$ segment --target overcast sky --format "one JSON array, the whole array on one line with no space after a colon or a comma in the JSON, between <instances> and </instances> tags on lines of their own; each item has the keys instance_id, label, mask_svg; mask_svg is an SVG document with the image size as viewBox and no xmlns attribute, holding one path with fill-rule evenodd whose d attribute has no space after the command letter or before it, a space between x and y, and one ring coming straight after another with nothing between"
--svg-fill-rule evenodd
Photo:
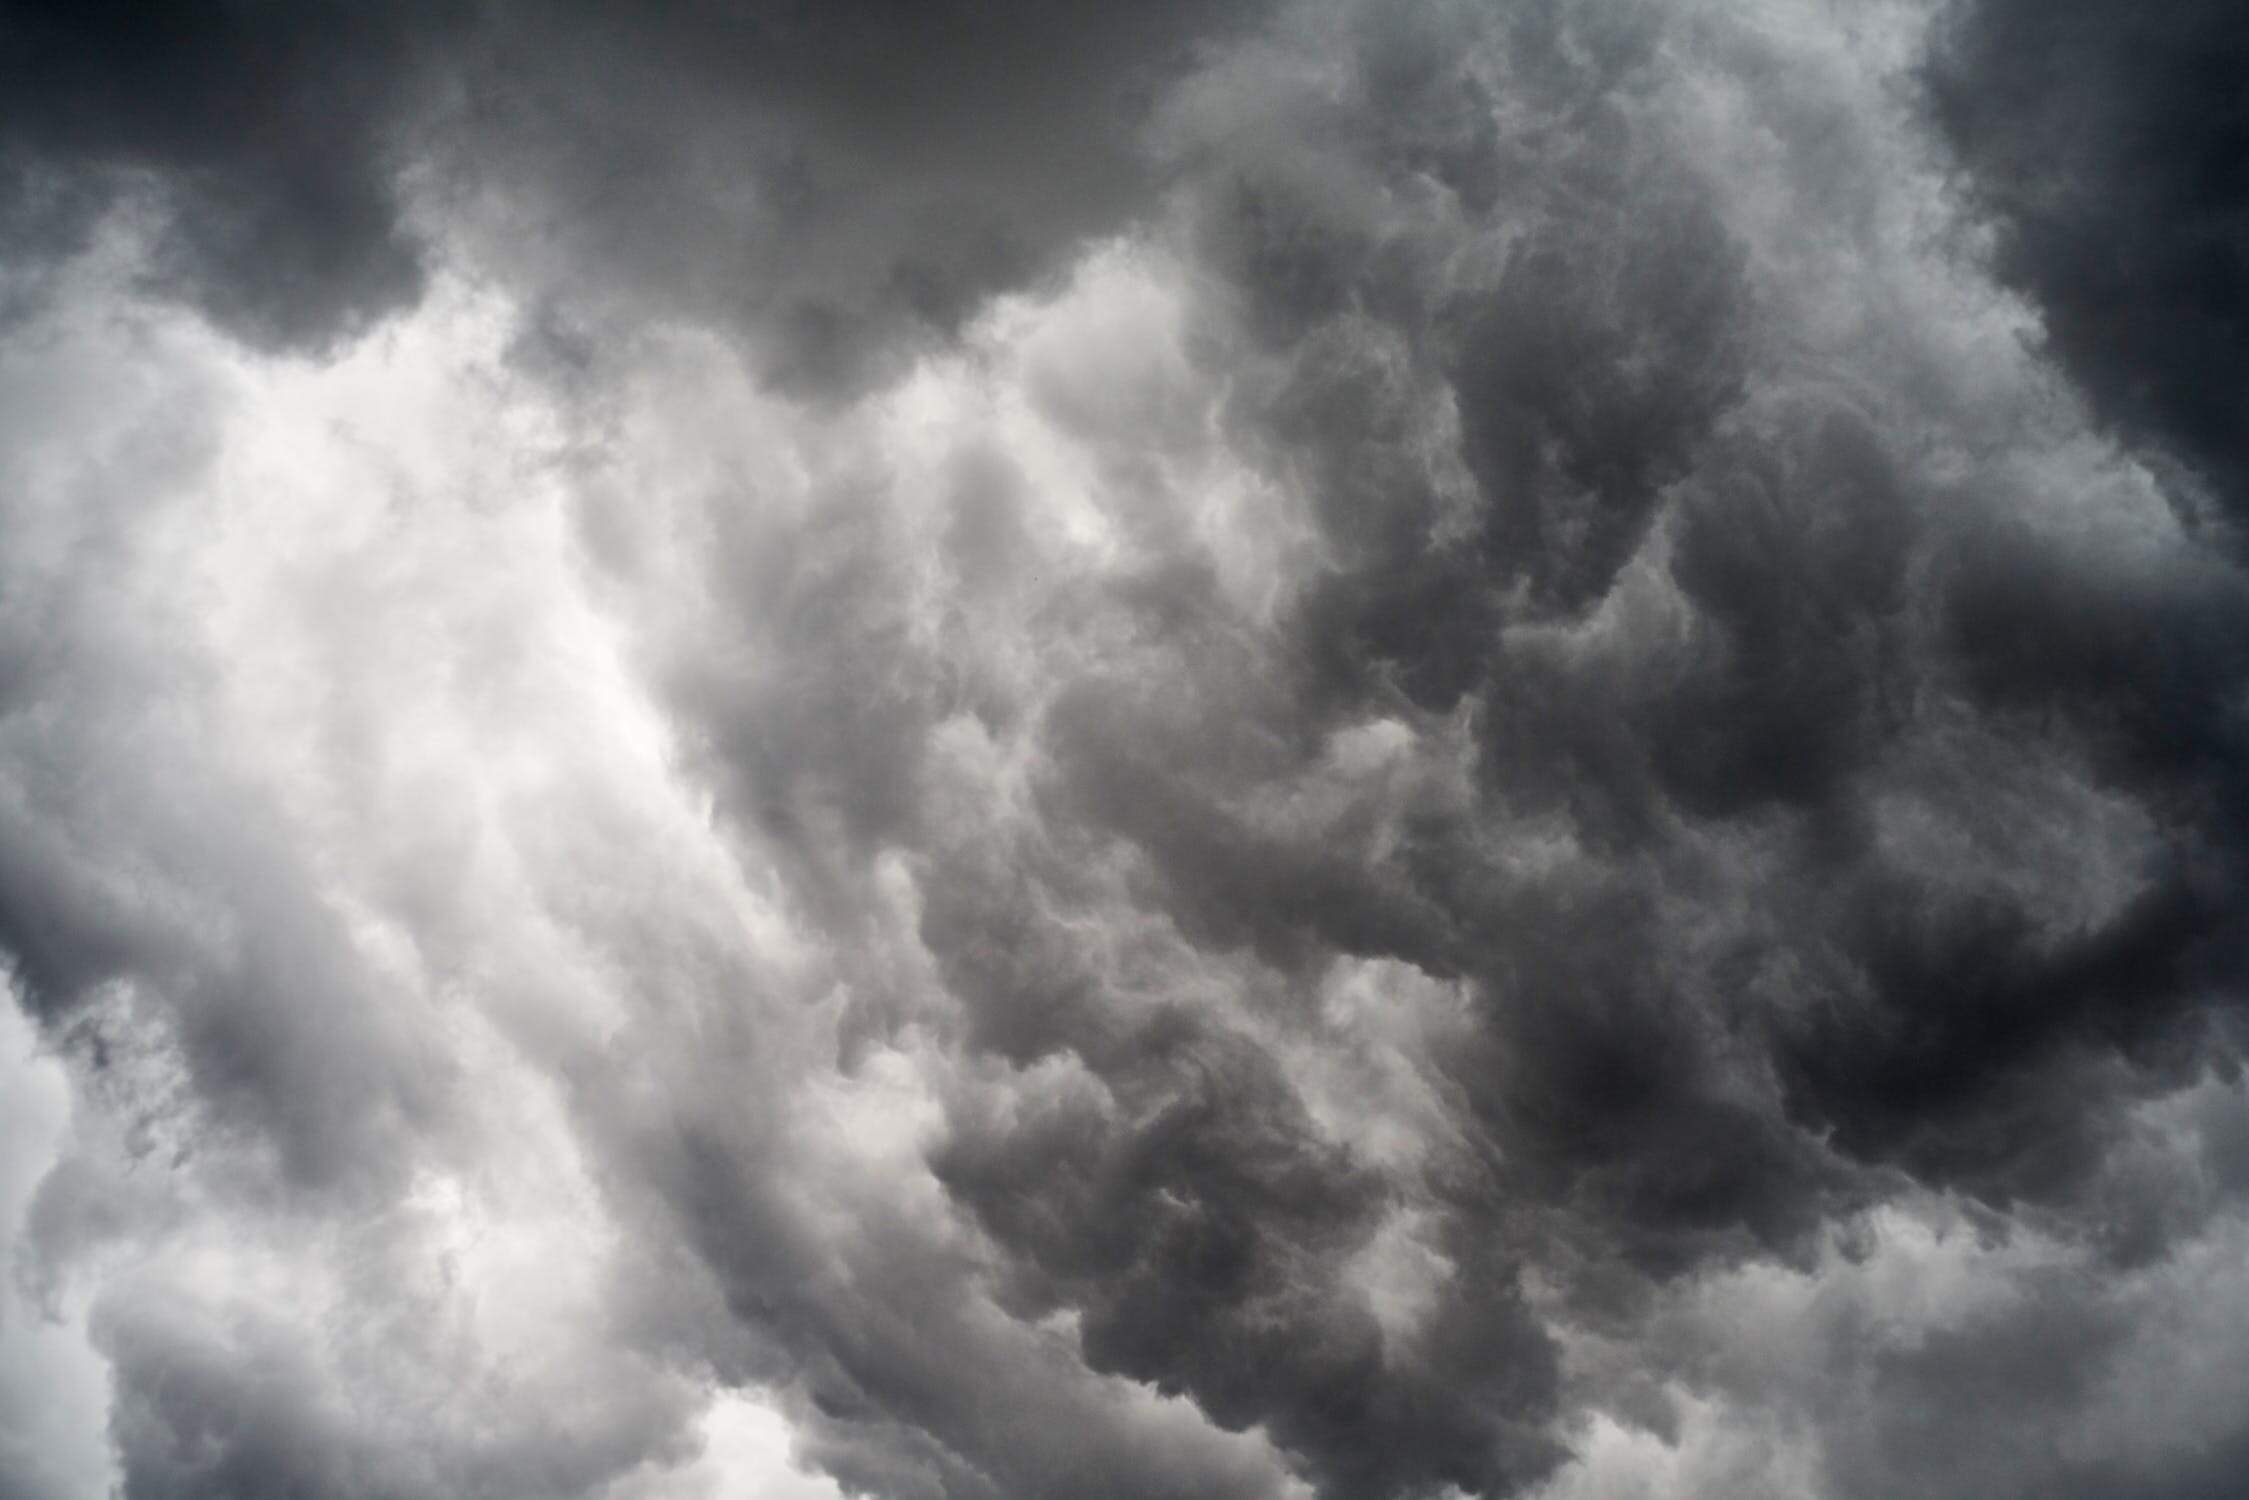
<instances>
[{"instance_id":1,"label":"overcast sky","mask_svg":"<svg viewBox=\"0 0 2249 1500\"><path fill-rule=\"evenodd\" d=\"M0 0L0 1496L7 1500L1893 1500L2221 1500L2249 1479L2249 110L2249 20L2236 0L308 0Z\"/></svg>"}]
</instances>

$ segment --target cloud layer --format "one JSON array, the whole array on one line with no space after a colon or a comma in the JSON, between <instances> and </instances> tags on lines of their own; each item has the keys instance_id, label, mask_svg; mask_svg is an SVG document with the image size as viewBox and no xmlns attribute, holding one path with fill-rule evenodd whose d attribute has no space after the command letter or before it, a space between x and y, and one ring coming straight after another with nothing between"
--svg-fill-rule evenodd
<instances>
[{"instance_id":1,"label":"cloud layer","mask_svg":"<svg viewBox=\"0 0 2249 1500\"><path fill-rule=\"evenodd\" d=\"M2249 472L2224 408L2244 275L2228 8L1641 3L921 6L7 6L0 24L0 939L13 1009L0 1225L14 1258L0 1351L0 1492L38 1496L1155 1497L2221 1495L2245 1461L2249 1117L2239 1066L2249 909Z\"/></svg>"}]
</instances>

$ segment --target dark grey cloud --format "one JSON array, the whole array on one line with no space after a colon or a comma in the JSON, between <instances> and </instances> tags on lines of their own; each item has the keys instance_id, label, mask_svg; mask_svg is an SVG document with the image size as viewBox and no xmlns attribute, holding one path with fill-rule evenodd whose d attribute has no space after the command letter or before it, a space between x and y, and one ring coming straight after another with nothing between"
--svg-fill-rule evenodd
<instances>
[{"instance_id":1,"label":"dark grey cloud","mask_svg":"<svg viewBox=\"0 0 2249 1500\"><path fill-rule=\"evenodd\" d=\"M495 185L508 203L497 230L563 248L540 268L565 304L590 293L598 312L623 287L636 288L659 309L753 328L752 358L785 388L814 393L856 388L896 368L894 354L950 336L993 295L1050 277L1082 238L1114 229L1145 204L1154 174L1137 134L1156 98L1209 47L1242 30L1266 7L1257 0L1165 0L1151 5L779 4L685 4L638 8L505 6L495 13L489 66L474 79L458 121L469 180Z\"/></svg>"},{"instance_id":2,"label":"dark grey cloud","mask_svg":"<svg viewBox=\"0 0 2249 1500\"><path fill-rule=\"evenodd\" d=\"M2240 1454L2249 1326L2227 1313L2246 1276L2240 998L2249 979L2249 589L2231 527L2247 472L2218 410L2238 276L2225 15L1883 5L1860 16L1547 0L1506 8L1419 5L740 6L33 12L6 23L8 229L36 274L10 286L0 603L0 947L80 1110L15 1228L21 1299L108 1363L123 1493L684 1496L797 1480L727 1469L724 1413L777 1412L814 1484L904 1497L2218 1493Z\"/></svg>"},{"instance_id":3,"label":"dark grey cloud","mask_svg":"<svg viewBox=\"0 0 2249 1500\"><path fill-rule=\"evenodd\" d=\"M416 299L425 280L421 248L402 220L395 179L412 144L407 134L437 54L450 43L458 17L448 7L236 4L183 8L125 2L91 5L11 4L0 16L0 86L11 100L0 128L0 215L14 259L50 255L91 233L100 205L121 195L151 198L156 221L147 275L259 347L320 346Z\"/></svg>"},{"instance_id":4,"label":"dark grey cloud","mask_svg":"<svg viewBox=\"0 0 2249 1500\"><path fill-rule=\"evenodd\" d=\"M1937 119L1968 169L1973 194L1996 220L1999 271L2037 304L2046 340L2106 420L2171 460L2182 508L2236 524L2245 476L2240 424L2230 398L2244 341L2243 273L2249 238L2243 222L2245 123L2235 89L2249 37L2238 11L2222 4L2180 4L2135 14L2101 6L1986 3L1957 9L1929 68Z\"/></svg>"},{"instance_id":5,"label":"dark grey cloud","mask_svg":"<svg viewBox=\"0 0 2249 1500\"><path fill-rule=\"evenodd\" d=\"M714 318L755 329L754 357L774 380L810 393L853 388L890 369L893 350L947 337L989 297L1053 271L1077 239L1112 227L1144 200L1151 176L1135 132L1150 103L1208 41L1238 30L1260 7L1231 1L1144 5L667 4L649 8L438 1L405 5L12 5L0 23L0 79L12 99L3 137L4 223L19 257L37 260L84 241L106 202L146 201L154 217L147 276L259 348L323 350L421 297L433 249L413 197L445 214L472 198L495 253L516 258L554 302L627 315Z\"/></svg>"},{"instance_id":6,"label":"dark grey cloud","mask_svg":"<svg viewBox=\"0 0 2249 1500\"><path fill-rule=\"evenodd\" d=\"M1470 984L1477 1025L1439 1065L1487 1166L1415 1188L1463 1243L1534 1245L1482 1289L1503 1304L1527 1260L1597 1321L1623 1316L1672 1278L1762 1255L1802 1264L1828 1226L1913 1184L2010 1212L2033 1206L2112 1249L2123 1244L2089 1195L2132 1103L2234 1068L2225 1015L2242 983L2233 747L2242 679L2229 647L2238 575L2190 538L2131 561L2030 522L2001 465L1947 471L1912 436L1945 419L1902 382L1868 401L1834 391L1835 378L1884 379L1879 349L1790 347L1808 313L1725 227L1728 197L1656 124L1661 22L1551 9L1522 24L1350 27L1341 73L1247 77L1303 135L1203 141L1189 219L1276 373L1236 414L1306 494L1332 558L1275 638L1246 647L1179 621L1155 689L1103 682L1051 709L1058 815L1103 825L1149 863L1152 896L1187 940L1301 975L1310 953L1396 958ZM1466 706L1478 749L1476 800L1409 818L1383 853L1245 829L1227 811L1305 781L1325 731L1377 713L1423 727ZM1092 1250L1055 1227L1156 1223L1126 1168L1094 1169L1097 1129L1019 1124L1034 1172L979 1141L958 1180L1039 1276L1069 1278ZM996 975L969 958L955 991L1000 1007L992 1036L1005 1049L1069 1047L1114 1086L1133 1075L1090 983L1062 966L1030 988L1014 958ZM2147 830L2107 887L2067 889L2052 877L2074 836L2028 834L2022 823L2083 818L2095 802L2128 808ZM1167 1317L1194 1318L1215 1352L1232 1348L1194 1275L1164 1276L1177 1312L1133 1304L1141 1373L1227 1390L1197 1348L1162 1345ZM1493 132L1437 159L1417 135L1442 110L1397 107L1515 86L1549 131ZM1336 1447L1445 1450L1330 1397ZM927 933L942 951L1031 946L1017 916L995 927ZM2031 440L2021 418L1956 415L1962 440L1987 450ZM1961 837L1940 870L1900 845L1897 827L1937 821ZM1279 1182L1293 1171L1243 1129L1235 1147ZM1570 850L1525 875L1514 843L1530 837ZM1129 1234L1095 1239L1133 1287ZM2050 786L2025 785L2008 756L2056 765ZM1499 1484L1504 1463L1419 1480ZM1268 1358L1270 1399L1289 1389L1286 1357ZM1241 1247L1242 1287L1271 1252ZM1402 1360L1377 1379L1408 1388L1418 1373ZM1349 1464L1314 1469L1350 1493Z\"/></svg>"}]
</instances>

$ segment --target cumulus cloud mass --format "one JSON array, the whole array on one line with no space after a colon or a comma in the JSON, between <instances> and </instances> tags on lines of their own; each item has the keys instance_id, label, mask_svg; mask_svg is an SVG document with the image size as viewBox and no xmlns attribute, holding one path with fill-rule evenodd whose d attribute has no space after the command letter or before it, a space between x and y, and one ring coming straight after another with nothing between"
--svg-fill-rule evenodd
<instances>
[{"instance_id":1,"label":"cumulus cloud mass","mask_svg":"<svg viewBox=\"0 0 2249 1500\"><path fill-rule=\"evenodd\" d=\"M9 1500L1052 1500L1848 1500L2235 1496L2249 1477L2249 230L2249 25L2234 0L288 0L3 2L0 23L0 1492Z\"/></svg>"}]
</instances>

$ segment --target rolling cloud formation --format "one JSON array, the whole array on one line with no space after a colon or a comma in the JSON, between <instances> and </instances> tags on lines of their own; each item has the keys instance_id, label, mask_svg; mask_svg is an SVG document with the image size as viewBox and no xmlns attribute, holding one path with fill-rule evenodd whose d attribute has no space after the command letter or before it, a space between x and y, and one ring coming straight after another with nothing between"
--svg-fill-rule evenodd
<instances>
[{"instance_id":1,"label":"rolling cloud formation","mask_svg":"<svg viewBox=\"0 0 2249 1500\"><path fill-rule=\"evenodd\" d=\"M0 1229L0 1495L983 1499L2226 1496L2249 1466L2249 1036L2249 130L2238 6L1999 0L1252 0L44 5L0 7Z\"/></svg>"}]
</instances>

